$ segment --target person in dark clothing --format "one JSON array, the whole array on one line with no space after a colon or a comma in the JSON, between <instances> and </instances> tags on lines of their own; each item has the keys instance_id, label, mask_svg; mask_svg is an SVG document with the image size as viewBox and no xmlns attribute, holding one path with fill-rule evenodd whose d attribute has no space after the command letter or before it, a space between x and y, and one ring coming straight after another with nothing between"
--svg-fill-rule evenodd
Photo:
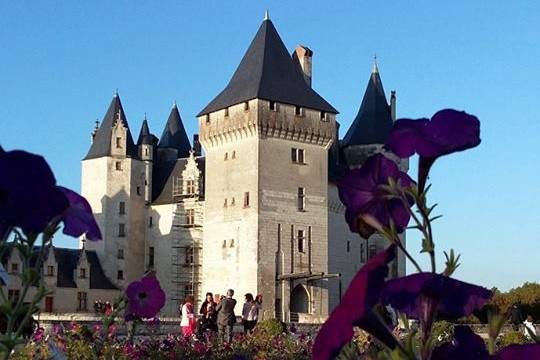
<instances>
[{"instance_id":1,"label":"person in dark clothing","mask_svg":"<svg viewBox=\"0 0 540 360\"><path fill-rule=\"evenodd\" d=\"M227 292L227 297L222 299L216 308L217 314L218 314L217 319L219 337L221 341L225 340L230 343L232 342L233 332L233 327L236 320L234 309L237 302L233 298L234 292L231 288Z\"/></svg>"},{"instance_id":2,"label":"person in dark clothing","mask_svg":"<svg viewBox=\"0 0 540 360\"><path fill-rule=\"evenodd\" d=\"M519 328L525 319L523 314L519 306L519 304L513 304L511 309L510 312L510 318L512 325L514 331L519 331Z\"/></svg>"},{"instance_id":3,"label":"person in dark clothing","mask_svg":"<svg viewBox=\"0 0 540 360\"><path fill-rule=\"evenodd\" d=\"M202 304L199 312L201 316L198 322L197 331L197 337L200 339L207 330L217 332L217 315L216 308L217 304L214 302L212 292L207 292L205 300Z\"/></svg>"}]
</instances>

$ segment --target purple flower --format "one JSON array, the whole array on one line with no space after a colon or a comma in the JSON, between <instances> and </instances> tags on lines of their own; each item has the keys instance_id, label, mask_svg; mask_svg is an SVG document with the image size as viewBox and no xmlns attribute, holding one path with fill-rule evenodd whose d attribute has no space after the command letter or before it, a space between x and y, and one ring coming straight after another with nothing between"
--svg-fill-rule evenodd
<instances>
[{"instance_id":1,"label":"purple flower","mask_svg":"<svg viewBox=\"0 0 540 360\"><path fill-rule=\"evenodd\" d=\"M353 326L358 326L371 333L388 346L392 348L396 345L396 341L384 324L375 314L372 308L378 302L380 292L384 284L384 280L388 273L388 268L387 264L395 258L395 246L392 245L374 257L365 265L361 268L352 280L340 303L333 311L318 333L313 348L313 359L318 360L332 359L339 354L340 350L353 336Z\"/></svg>"},{"instance_id":2,"label":"purple flower","mask_svg":"<svg viewBox=\"0 0 540 360\"><path fill-rule=\"evenodd\" d=\"M419 191L423 191L429 170L434 161L441 156L475 147L480 144L480 123L475 116L451 109L445 109L435 113L431 120L423 118L418 120L406 119L400 119L395 122L392 128L386 145L393 153L402 158L407 158L416 153L420 156L419 171Z\"/></svg>"},{"instance_id":3,"label":"purple flower","mask_svg":"<svg viewBox=\"0 0 540 360\"><path fill-rule=\"evenodd\" d=\"M427 307L434 306L439 314L446 317L460 317L470 315L473 311L482 307L492 297L492 292L485 288L460 281L443 275L426 272L422 272L399 278L389 280L385 285L381 296L383 303L391 305L398 310L406 314L410 317L422 319Z\"/></svg>"},{"instance_id":4,"label":"purple flower","mask_svg":"<svg viewBox=\"0 0 540 360\"><path fill-rule=\"evenodd\" d=\"M504 348L497 353L496 359L499 360L529 359L540 359L540 344L527 344L525 345L511 345Z\"/></svg>"},{"instance_id":5,"label":"purple flower","mask_svg":"<svg viewBox=\"0 0 540 360\"><path fill-rule=\"evenodd\" d=\"M153 275L146 275L141 280L130 283L126 290L126 295L128 299L128 306L127 313L144 318L154 318L165 304L165 294L161 287L157 278Z\"/></svg>"},{"instance_id":6,"label":"purple flower","mask_svg":"<svg viewBox=\"0 0 540 360\"><path fill-rule=\"evenodd\" d=\"M69 208L64 212L63 217L64 226L63 233L74 237L78 237L85 233L88 240L101 240L101 233L93 215L92 210L86 199L73 191L63 187L58 187L69 201Z\"/></svg>"},{"instance_id":7,"label":"purple flower","mask_svg":"<svg viewBox=\"0 0 540 360\"><path fill-rule=\"evenodd\" d=\"M390 178L405 188L409 187L415 182L405 173L400 171L396 164L381 154L376 154L367 159L361 168L353 170L343 177L338 184L340 198L346 209L345 216L351 231L360 233L362 237L367 238L375 232L380 225L388 227L393 222L398 232L402 232L408 224L410 217L409 213L402 201L398 199L387 199L387 193L380 187L388 184Z\"/></svg>"},{"instance_id":8,"label":"purple flower","mask_svg":"<svg viewBox=\"0 0 540 360\"><path fill-rule=\"evenodd\" d=\"M67 200L60 190L56 186L56 180L50 168L43 157L22 151L14 151L6 152L2 150L0 154L0 235L4 239L11 227L19 227L25 231L37 233L42 232L51 220L63 212L68 206Z\"/></svg>"},{"instance_id":9,"label":"purple flower","mask_svg":"<svg viewBox=\"0 0 540 360\"><path fill-rule=\"evenodd\" d=\"M433 360L451 360L455 359L464 360L503 360L526 359L540 359L540 344L511 345L504 348L494 355L490 355L486 349L484 341L480 336L476 334L467 326L457 326L454 330L454 340L450 343L444 344L434 349L431 358Z\"/></svg>"}]
</instances>

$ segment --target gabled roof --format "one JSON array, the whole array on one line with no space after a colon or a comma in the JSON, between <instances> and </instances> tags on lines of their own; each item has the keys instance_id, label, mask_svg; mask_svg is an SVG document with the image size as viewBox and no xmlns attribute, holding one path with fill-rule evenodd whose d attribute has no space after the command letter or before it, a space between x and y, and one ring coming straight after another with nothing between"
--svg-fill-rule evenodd
<instances>
[{"instance_id":1,"label":"gabled roof","mask_svg":"<svg viewBox=\"0 0 540 360\"><path fill-rule=\"evenodd\" d=\"M188 157L191 146L176 104L174 104L172 108L168 119L158 144L158 148L175 148L178 152L178 158Z\"/></svg>"},{"instance_id":2,"label":"gabled roof","mask_svg":"<svg viewBox=\"0 0 540 360\"><path fill-rule=\"evenodd\" d=\"M127 129L127 147L126 152L128 157L132 157L136 158L138 156L137 149L133 141L132 135L131 135L126 117L118 94L115 94L99 128L96 133L89 151L85 158L83 160L98 158L112 155L111 154L111 145L112 129L118 119L119 119Z\"/></svg>"},{"instance_id":3,"label":"gabled roof","mask_svg":"<svg viewBox=\"0 0 540 360\"><path fill-rule=\"evenodd\" d=\"M354 120L346 134L341 145L345 147L353 145L380 144L385 143L393 123L391 116L390 107L387 102L377 66L374 65L360 108Z\"/></svg>"},{"instance_id":4,"label":"gabled roof","mask_svg":"<svg viewBox=\"0 0 540 360\"><path fill-rule=\"evenodd\" d=\"M303 78L303 74L299 71L273 24L269 19L265 19L259 29L229 83L224 90L197 115L199 116L256 98L268 100L300 106L333 113L338 111L333 107L308 85Z\"/></svg>"},{"instance_id":5,"label":"gabled roof","mask_svg":"<svg viewBox=\"0 0 540 360\"><path fill-rule=\"evenodd\" d=\"M137 143L137 145L145 144L146 145L153 145L154 137L150 132L147 120L145 115L138 138Z\"/></svg>"}]
</instances>

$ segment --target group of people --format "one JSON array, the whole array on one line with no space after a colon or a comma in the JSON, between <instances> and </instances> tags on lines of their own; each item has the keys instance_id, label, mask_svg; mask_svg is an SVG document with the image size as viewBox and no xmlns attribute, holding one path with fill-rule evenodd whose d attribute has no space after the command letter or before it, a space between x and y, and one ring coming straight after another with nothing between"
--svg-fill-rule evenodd
<instances>
[{"instance_id":1,"label":"group of people","mask_svg":"<svg viewBox=\"0 0 540 360\"><path fill-rule=\"evenodd\" d=\"M94 303L93 308L95 313L98 314L103 314L107 315L107 316L111 314L113 309L112 306L109 301L104 302L101 300L96 300Z\"/></svg>"},{"instance_id":2,"label":"group of people","mask_svg":"<svg viewBox=\"0 0 540 360\"><path fill-rule=\"evenodd\" d=\"M207 292L204 301L199 310L200 317L197 321L194 309L194 300L193 296L188 296L185 301L180 310L181 320L180 324L183 336L188 338L194 336L198 339L204 338L205 332L217 332L219 339L223 341L232 342L233 334L233 328L236 321L235 309L237 302L234 298L234 290L229 289L225 295L214 294ZM258 295L254 298L250 292L245 295L245 302L243 306L241 317L245 335L253 332L258 320L262 302L262 295Z\"/></svg>"}]
</instances>

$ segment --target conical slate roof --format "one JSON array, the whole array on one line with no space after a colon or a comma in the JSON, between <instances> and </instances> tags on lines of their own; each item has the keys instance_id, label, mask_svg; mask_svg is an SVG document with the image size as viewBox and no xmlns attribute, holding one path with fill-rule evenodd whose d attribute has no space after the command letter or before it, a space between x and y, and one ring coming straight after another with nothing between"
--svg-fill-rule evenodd
<instances>
[{"instance_id":1,"label":"conical slate roof","mask_svg":"<svg viewBox=\"0 0 540 360\"><path fill-rule=\"evenodd\" d=\"M176 104L174 104L158 144L158 148L175 148L178 152L178 158L188 157L191 146Z\"/></svg>"},{"instance_id":2,"label":"conical slate roof","mask_svg":"<svg viewBox=\"0 0 540 360\"><path fill-rule=\"evenodd\" d=\"M136 147L129 129L128 123L118 94L115 94L99 128L96 133L89 151L85 158L83 160L98 158L112 155L111 154L111 145L112 129L118 118L127 129L126 150L127 157L136 157L138 156Z\"/></svg>"},{"instance_id":3,"label":"conical slate roof","mask_svg":"<svg viewBox=\"0 0 540 360\"><path fill-rule=\"evenodd\" d=\"M137 145L145 144L146 145L152 145L153 143L153 136L150 132L148 124L146 117L143 121L139 135L137 142Z\"/></svg>"},{"instance_id":4,"label":"conical slate roof","mask_svg":"<svg viewBox=\"0 0 540 360\"><path fill-rule=\"evenodd\" d=\"M377 66L374 65L360 108L357 115L345 136L342 142L343 147L354 145L381 144L385 143L393 123L391 116L390 107L387 102Z\"/></svg>"},{"instance_id":5,"label":"conical slate roof","mask_svg":"<svg viewBox=\"0 0 540 360\"><path fill-rule=\"evenodd\" d=\"M252 99L257 98L290 104L333 113L338 111L333 107L308 85L306 83L301 73L297 68L273 24L269 19L265 19L259 29L229 83L224 90L201 111L198 116L206 114Z\"/></svg>"}]
</instances>

